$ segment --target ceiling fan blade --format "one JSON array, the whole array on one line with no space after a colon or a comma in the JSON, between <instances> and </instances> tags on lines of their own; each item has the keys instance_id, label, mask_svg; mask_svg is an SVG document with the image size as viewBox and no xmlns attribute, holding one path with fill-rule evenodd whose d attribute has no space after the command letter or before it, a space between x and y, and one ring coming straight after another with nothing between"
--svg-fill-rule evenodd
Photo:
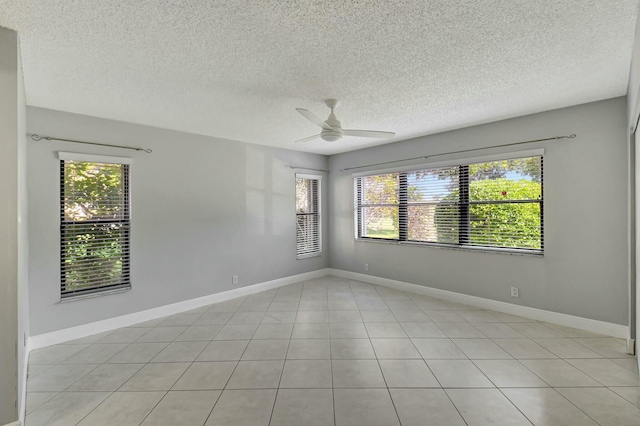
<instances>
[{"instance_id":1,"label":"ceiling fan blade","mask_svg":"<svg viewBox=\"0 0 640 426\"><path fill-rule=\"evenodd\" d=\"M387 138L395 136L395 132L377 131L367 130L363 130L343 129L342 131L343 135L348 136L364 137L377 138Z\"/></svg>"},{"instance_id":2,"label":"ceiling fan blade","mask_svg":"<svg viewBox=\"0 0 640 426\"><path fill-rule=\"evenodd\" d=\"M313 123L322 128L326 130L333 130L333 128L307 109L300 108L296 108L296 112L297 111L306 118Z\"/></svg>"},{"instance_id":3,"label":"ceiling fan blade","mask_svg":"<svg viewBox=\"0 0 640 426\"><path fill-rule=\"evenodd\" d=\"M295 141L295 143L300 143L307 142L313 140L317 138L320 138L321 135L319 134L317 135L316 135L305 138Z\"/></svg>"}]
</instances>

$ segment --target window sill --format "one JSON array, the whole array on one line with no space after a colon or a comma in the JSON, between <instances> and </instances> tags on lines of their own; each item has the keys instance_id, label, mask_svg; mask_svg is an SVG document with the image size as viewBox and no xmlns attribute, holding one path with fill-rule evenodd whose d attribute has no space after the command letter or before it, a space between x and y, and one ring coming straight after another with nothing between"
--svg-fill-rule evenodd
<instances>
[{"instance_id":1,"label":"window sill","mask_svg":"<svg viewBox=\"0 0 640 426\"><path fill-rule=\"evenodd\" d=\"M116 294L127 292L132 290L131 286L126 288L120 288L111 290L94 292L95 293L80 294L73 296L62 297L58 303L60 304L77 301L98 297L106 296Z\"/></svg>"},{"instance_id":2,"label":"window sill","mask_svg":"<svg viewBox=\"0 0 640 426\"><path fill-rule=\"evenodd\" d=\"M301 260L316 257L320 257L322 256L322 252L317 252L319 253L313 253L302 255L296 257L296 260Z\"/></svg>"},{"instance_id":3,"label":"window sill","mask_svg":"<svg viewBox=\"0 0 640 426\"><path fill-rule=\"evenodd\" d=\"M408 246L424 248L432 248L448 250L471 252L477 252L510 255L533 257L544 257L544 252L529 250L513 250L501 248L478 247L472 246L459 246L445 245L430 243L404 242L380 239L354 238L354 243L369 243L402 246Z\"/></svg>"}]
</instances>

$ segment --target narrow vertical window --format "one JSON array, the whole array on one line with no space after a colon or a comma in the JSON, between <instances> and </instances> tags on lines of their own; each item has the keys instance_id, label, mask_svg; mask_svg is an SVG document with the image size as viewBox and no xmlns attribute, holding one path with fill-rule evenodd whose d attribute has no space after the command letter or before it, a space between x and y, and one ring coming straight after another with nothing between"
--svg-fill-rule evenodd
<instances>
[{"instance_id":1,"label":"narrow vertical window","mask_svg":"<svg viewBox=\"0 0 640 426\"><path fill-rule=\"evenodd\" d=\"M321 242L320 192L321 182L321 176L296 174L296 255L298 259L321 255L322 251Z\"/></svg>"},{"instance_id":2,"label":"narrow vertical window","mask_svg":"<svg viewBox=\"0 0 640 426\"><path fill-rule=\"evenodd\" d=\"M85 156L89 161L84 161L82 155L60 152L60 204L61 298L65 298L126 288L130 288L130 227L129 164L109 161L127 161L111 157Z\"/></svg>"}]
</instances>

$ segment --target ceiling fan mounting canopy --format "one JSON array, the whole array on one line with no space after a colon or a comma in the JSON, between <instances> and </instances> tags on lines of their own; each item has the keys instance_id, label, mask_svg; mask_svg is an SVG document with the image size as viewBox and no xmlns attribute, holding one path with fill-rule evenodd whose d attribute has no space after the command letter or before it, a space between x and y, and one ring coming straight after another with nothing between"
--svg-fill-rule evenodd
<instances>
[{"instance_id":1,"label":"ceiling fan mounting canopy","mask_svg":"<svg viewBox=\"0 0 640 426\"><path fill-rule=\"evenodd\" d=\"M319 138L328 142L334 142L340 140L344 135L348 136L382 138L386 138L394 136L395 132L389 132L365 130L359 130L343 129L340 122L335 115L334 110L338 104L338 99L326 99L325 103L331 110L327 119L323 121L310 111L302 108L296 108L297 111L311 122L322 128L321 134L308 137L295 142L306 142L314 139Z\"/></svg>"}]
</instances>

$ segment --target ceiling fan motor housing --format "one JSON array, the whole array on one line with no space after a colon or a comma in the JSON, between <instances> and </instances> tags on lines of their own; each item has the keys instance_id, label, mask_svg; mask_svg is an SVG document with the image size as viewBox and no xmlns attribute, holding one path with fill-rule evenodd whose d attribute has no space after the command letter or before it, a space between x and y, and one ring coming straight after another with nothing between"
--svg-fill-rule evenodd
<instances>
[{"instance_id":1,"label":"ceiling fan motor housing","mask_svg":"<svg viewBox=\"0 0 640 426\"><path fill-rule=\"evenodd\" d=\"M342 131L338 129L334 129L336 130L323 130L321 133L321 138L326 141L329 142L334 142L340 140L342 137Z\"/></svg>"}]
</instances>

